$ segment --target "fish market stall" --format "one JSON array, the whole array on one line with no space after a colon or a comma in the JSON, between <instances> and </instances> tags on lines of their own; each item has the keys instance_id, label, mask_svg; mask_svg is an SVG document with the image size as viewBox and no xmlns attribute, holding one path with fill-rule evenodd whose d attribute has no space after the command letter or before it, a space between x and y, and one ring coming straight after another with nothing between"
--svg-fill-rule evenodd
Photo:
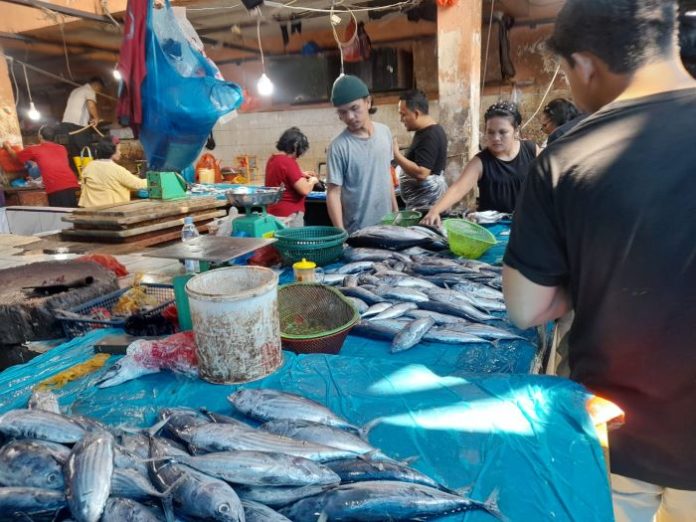
<instances>
[{"instance_id":1,"label":"fish market stall","mask_svg":"<svg viewBox=\"0 0 696 522\"><path fill-rule=\"evenodd\" d=\"M363 427L370 445L388 457L411 463L409 468L423 474L459 499L447 509L461 511L437 519L451 521L538 520L603 521L611 519L611 502L603 456L585 405L589 395L582 387L563 379L542 376L508 375L459 377L433 371L422 365L391 360L319 355L297 356L284 351L284 365L272 375L241 387L209 384L198 379L161 372L102 390L96 386L110 365L69 383L56 391L61 410L68 415L83 415L116 426L147 427L154 423L164 407L206 408L211 412L240 419L248 415L266 421L274 413L230 395L237 390L279 390L294 393L327 406L334 415L357 427ZM110 331L96 331L68 343L21 366L13 367L0 374L0 412L25 407L33 386L60 371L93 358L93 346ZM313 512L306 499L278 508L295 520L317 520L316 516L300 516L296 514ZM383 503L377 503L371 519L363 514L362 520L385 520ZM393 493L391 482L375 486L370 494L381 494L385 488ZM252 487L236 487L239 495L261 494ZM307 412L287 408L287 415L302 419ZM340 491L355 494L361 486L345 486ZM441 488L437 498L453 500ZM0 418L0 429L6 429L8 419ZM409 490L412 497L422 490ZM332 468L342 473L339 464ZM216 428L225 431L238 428Z\"/></svg>"}]
</instances>

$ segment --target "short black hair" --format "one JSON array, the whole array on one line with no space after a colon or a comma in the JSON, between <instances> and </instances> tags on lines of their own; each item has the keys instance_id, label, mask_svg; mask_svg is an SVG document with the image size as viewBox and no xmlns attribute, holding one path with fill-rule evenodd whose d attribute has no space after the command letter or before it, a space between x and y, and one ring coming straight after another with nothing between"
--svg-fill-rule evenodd
<instances>
[{"instance_id":1,"label":"short black hair","mask_svg":"<svg viewBox=\"0 0 696 522\"><path fill-rule=\"evenodd\" d=\"M517 104L509 101L499 101L488 108L484 115L484 121L486 122L492 118L497 117L501 117L509 119L514 128L518 128L522 122L522 117L519 111Z\"/></svg>"},{"instance_id":2,"label":"short black hair","mask_svg":"<svg viewBox=\"0 0 696 522\"><path fill-rule=\"evenodd\" d=\"M110 137L105 137L100 139L94 147L95 159L110 159L115 153L117 149L117 145L113 142L115 141Z\"/></svg>"},{"instance_id":3,"label":"short black hair","mask_svg":"<svg viewBox=\"0 0 696 522\"><path fill-rule=\"evenodd\" d=\"M88 83L96 83L100 84L103 87L105 87L105 83L103 79L102 78L97 76L94 76L89 79Z\"/></svg>"},{"instance_id":4,"label":"short black hair","mask_svg":"<svg viewBox=\"0 0 696 522\"><path fill-rule=\"evenodd\" d=\"M429 114L429 105L428 100L424 92L416 89L408 91L400 95L400 100L405 102L406 107L413 112L417 110L423 114Z\"/></svg>"},{"instance_id":5,"label":"short black hair","mask_svg":"<svg viewBox=\"0 0 696 522\"><path fill-rule=\"evenodd\" d=\"M276 144L276 150L290 154L294 154L298 157L304 154L309 148L309 142L305 134L297 127L291 127L283 132L283 133Z\"/></svg>"},{"instance_id":6,"label":"short black hair","mask_svg":"<svg viewBox=\"0 0 696 522\"><path fill-rule=\"evenodd\" d=\"M575 105L569 100L562 98L557 98L551 101L543 108L543 113L558 127L575 118L579 115L579 112Z\"/></svg>"},{"instance_id":7,"label":"short black hair","mask_svg":"<svg viewBox=\"0 0 696 522\"><path fill-rule=\"evenodd\" d=\"M547 47L553 52L563 57L572 64L572 54L579 52L590 52L605 62L612 72L618 74L628 74L658 57L668 53L675 40L676 0L567 0L558 15L553 34L547 42Z\"/></svg>"},{"instance_id":8,"label":"short black hair","mask_svg":"<svg viewBox=\"0 0 696 522\"><path fill-rule=\"evenodd\" d=\"M54 142L56 138L57 130L56 126L48 124L40 127L38 133L41 138L46 141Z\"/></svg>"}]
</instances>

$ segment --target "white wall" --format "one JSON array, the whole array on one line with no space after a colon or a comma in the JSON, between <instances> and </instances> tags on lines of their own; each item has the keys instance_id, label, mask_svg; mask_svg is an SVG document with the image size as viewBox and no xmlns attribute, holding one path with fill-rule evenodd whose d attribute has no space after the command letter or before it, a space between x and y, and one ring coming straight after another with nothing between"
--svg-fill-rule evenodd
<instances>
[{"instance_id":1,"label":"white wall","mask_svg":"<svg viewBox=\"0 0 696 522\"><path fill-rule=\"evenodd\" d=\"M323 107L271 112L240 113L238 117L222 125L217 125L213 131L217 147L212 153L222 161L222 166L232 166L236 155L256 155L261 175L268 157L275 152L275 143L285 129L294 126L299 127L308 137L311 149L298 161L304 170L316 170L319 162L325 161L326 150L332 138L341 132L344 126L339 120L334 107ZM378 110L372 119L387 125L398 138L401 146L407 146L411 140L410 133L406 132L400 121L396 102L386 105L377 105ZM438 111L436 106L431 109L433 116L437 118Z\"/></svg>"}]
</instances>

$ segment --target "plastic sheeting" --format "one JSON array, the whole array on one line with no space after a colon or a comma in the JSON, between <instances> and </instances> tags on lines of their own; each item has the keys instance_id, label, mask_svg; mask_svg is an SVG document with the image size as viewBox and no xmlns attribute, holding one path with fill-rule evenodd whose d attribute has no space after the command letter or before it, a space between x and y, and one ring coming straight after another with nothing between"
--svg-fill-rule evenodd
<instances>
[{"instance_id":1,"label":"plastic sheeting","mask_svg":"<svg viewBox=\"0 0 696 522\"><path fill-rule=\"evenodd\" d=\"M199 154L217 120L222 116L239 107L243 101L241 88L236 84L222 80L216 66L194 46L182 29L168 1L163 9L149 9L147 28L147 74L141 88L143 118L140 139L143 145L150 169L180 171L190 165Z\"/></svg>"},{"instance_id":2,"label":"plastic sheeting","mask_svg":"<svg viewBox=\"0 0 696 522\"><path fill-rule=\"evenodd\" d=\"M402 172L399 177L400 181L401 196L406 206L406 210L415 210L428 209L434 205L445 193L448 187L444 178L444 174L428 176L425 180L420 180L413 178Z\"/></svg>"},{"instance_id":3,"label":"plastic sheeting","mask_svg":"<svg viewBox=\"0 0 696 522\"><path fill-rule=\"evenodd\" d=\"M248 386L280 389L301 394L325 404L357 425L381 416L384 421L371 432L370 441L395 458L417 457L412 465L443 483L480 501L495 497L500 511L509 522L550 520L587 522L612 520L611 503L603 457L584 405L589 395L581 386L560 378L535 376L451 376L414 363L406 364L379 359L315 355L298 357L284 352L284 366L272 375ZM58 392L60 406L68 412L89 415L113 424L151 425L158 410L165 406L204 407L227 414L233 412L225 397L238 387L216 385L167 373L146 376L120 386L101 390L93 385L105 369L71 383ZM96 332L56 348L21 366L13 367L0 374L0 412L27 404L30 385L92 356L92 344L107 332ZM442 518L447 521L490 522L498 519L479 511Z\"/></svg>"}]
</instances>

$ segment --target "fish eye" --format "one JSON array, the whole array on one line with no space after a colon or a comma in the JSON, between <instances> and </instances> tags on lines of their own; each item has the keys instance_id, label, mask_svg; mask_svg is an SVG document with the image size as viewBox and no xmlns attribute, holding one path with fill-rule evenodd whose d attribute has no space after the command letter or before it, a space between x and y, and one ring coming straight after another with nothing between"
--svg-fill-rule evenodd
<instances>
[{"instance_id":1,"label":"fish eye","mask_svg":"<svg viewBox=\"0 0 696 522\"><path fill-rule=\"evenodd\" d=\"M55 474L53 473L51 473L47 475L47 480L50 484L51 483L55 482L56 478L57 478Z\"/></svg>"},{"instance_id":2,"label":"fish eye","mask_svg":"<svg viewBox=\"0 0 696 522\"><path fill-rule=\"evenodd\" d=\"M218 507L218 512L222 513L226 513L230 512L230 508L229 504L223 504Z\"/></svg>"}]
</instances>

